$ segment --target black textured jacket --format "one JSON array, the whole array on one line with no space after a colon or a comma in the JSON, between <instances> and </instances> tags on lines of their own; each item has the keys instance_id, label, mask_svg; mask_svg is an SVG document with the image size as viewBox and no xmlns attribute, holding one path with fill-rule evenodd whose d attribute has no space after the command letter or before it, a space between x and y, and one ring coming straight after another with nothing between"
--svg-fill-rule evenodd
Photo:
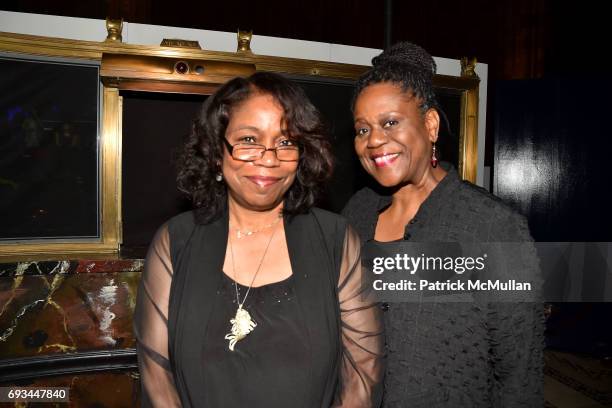
<instances>
[{"instance_id":1,"label":"black textured jacket","mask_svg":"<svg viewBox=\"0 0 612 408\"><path fill-rule=\"evenodd\" d=\"M384 305L387 343L387 370L385 380L384 407L543 407L543 343L544 319L542 303L519 303L497 302L484 305L476 303L393 303ZM419 242L517 242L532 241L525 219L482 188L460 180L455 170L450 168L446 177L440 182L421 206L414 218L406 225L404 239ZM364 188L355 194L342 212L359 233L363 242L373 239L379 213L391 204L391 197L380 194L368 188ZM534 253L532 262L536 271L538 263Z\"/></svg>"}]
</instances>

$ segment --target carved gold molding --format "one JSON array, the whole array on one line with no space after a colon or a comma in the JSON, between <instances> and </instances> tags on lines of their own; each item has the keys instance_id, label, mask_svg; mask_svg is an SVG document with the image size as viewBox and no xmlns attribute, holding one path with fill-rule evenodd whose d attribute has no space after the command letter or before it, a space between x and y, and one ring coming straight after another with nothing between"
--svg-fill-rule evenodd
<instances>
[{"instance_id":1,"label":"carved gold molding","mask_svg":"<svg viewBox=\"0 0 612 408\"><path fill-rule=\"evenodd\" d=\"M355 79L367 69L365 66L299 59L265 56L249 53L211 51L183 48L134 45L116 42L95 42L16 34L0 32L0 50L5 51L35 55L90 59L100 61L103 53L115 54L168 57L172 58L230 62L249 64L254 64L258 71L269 71L300 75L310 75L313 69L317 70L320 76L349 79Z\"/></svg>"},{"instance_id":2,"label":"carved gold molding","mask_svg":"<svg viewBox=\"0 0 612 408\"><path fill-rule=\"evenodd\" d=\"M461 113L459 143L460 148L458 164L458 172L462 179L476 184L478 160L478 113L479 91L480 78L476 77L456 77L441 75L434 76L434 86L460 92L461 96Z\"/></svg>"},{"instance_id":3,"label":"carved gold molding","mask_svg":"<svg viewBox=\"0 0 612 408\"><path fill-rule=\"evenodd\" d=\"M474 90L467 91L462 94L461 112L461 134L460 145L462 148L459 164L461 177L466 180L476 184L478 159L478 107L479 101L478 86Z\"/></svg>"},{"instance_id":4,"label":"carved gold molding","mask_svg":"<svg viewBox=\"0 0 612 408\"><path fill-rule=\"evenodd\" d=\"M123 20L121 19L115 19L107 18L106 20L107 36L106 41L111 42L122 42L122 38Z\"/></svg>"},{"instance_id":5,"label":"carved gold molding","mask_svg":"<svg viewBox=\"0 0 612 408\"><path fill-rule=\"evenodd\" d=\"M250 45L252 39L253 31L247 31L241 30L239 29L237 33L237 52L246 52L251 53L252 51Z\"/></svg>"},{"instance_id":6,"label":"carved gold molding","mask_svg":"<svg viewBox=\"0 0 612 408\"><path fill-rule=\"evenodd\" d=\"M479 84L480 80L475 71L478 60L474 57L464 57L460 59L461 69L461 77L476 81L472 87L462 95L461 116L461 129L464 139L462 145L462 154L460 158L461 170L461 175L464 179L475 183L477 175L478 151L478 124Z\"/></svg>"},{"instance_id":7,"label":"carved gold molding","mask_svg":"<svg viewBox=\"0 0 612 408\"><path fill-rule=\"evenodd\" d=\"M163 39L159 46L164 47L168 47L189 48L201 50L201 47L198 41L178 39Z\"/></svg>"},{"instance_id":8,"label":"carved gold molding","mask_svg":"<svg viewBox=\"0 0 612 408\"><path fill-rule=\"evenodd\" d=\"M77 241L47 240L35 242L26 242L4 243L0 244L0 261L11 261L27 259L70 259L77 255L94 254L117 255L121 239L121 170L121 103L118 89L110 88L104 88L102 106L102 126L100 134L100 161L99 176L101 188L100 195L100 225L101 239L93 239L88 242Z\"/></svg>"},{"instance_id":9,"label":"carved gold molding","mask_svg":"<svg viewBox=\"0 0 612 408\"><path fill-rule=\"evenodd\" d=\"M461 77L474 78L478 78L478 77L475 71L477 60L475 57L467 58L469 57L462 57L460 61L461 69Z\"/></svg>"},{"instance_id":10,"label":"carved gold molding","mask_svg":"<svg viewBox=\"0 0 612 408\"><path fill-rule=\"evenodd\" d=\"M159 92L170 92L210 94L220 85L237 76L248 76L256 71L255 65L251 63L243 63L196 59L179 58L139 55L110 54L104 53L102 57L100 75L105 86L133 90Z\"/></svg>"},{"instance_id":11,"label":"carved gold molding","mask_svg":"<svg viewBox=\"0 0 612 408\"><path fill-rule=\"evenodd\" d=\"M102 191L101 200L102 218L101 216L102 240L103 244L114 249L112 251L118 251L121 240L121 169L122 147L122 102L117 88L104 87L103 94L103 109L101 137L100 143L101 149L101 166L100 170Z\"/></svg>"}]
</instances>

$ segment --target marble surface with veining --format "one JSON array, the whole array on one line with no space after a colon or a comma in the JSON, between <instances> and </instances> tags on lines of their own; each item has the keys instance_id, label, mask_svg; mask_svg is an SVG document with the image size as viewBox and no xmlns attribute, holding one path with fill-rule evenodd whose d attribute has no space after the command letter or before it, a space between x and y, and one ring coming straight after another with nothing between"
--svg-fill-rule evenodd
<instances>
[{"instance_id":1,"label":"marble surface with veining","mask_svg":"<svg viewBox=\"0 0 612 408\"><path fill-rule=\"evenodd\" d=\"M55 353L134 348L135 342L132 327L132 320L138 283L143 266L143 260L79 261L53 261L0 264L0 359L27 357Z\"/></svg>"}]
</instances>

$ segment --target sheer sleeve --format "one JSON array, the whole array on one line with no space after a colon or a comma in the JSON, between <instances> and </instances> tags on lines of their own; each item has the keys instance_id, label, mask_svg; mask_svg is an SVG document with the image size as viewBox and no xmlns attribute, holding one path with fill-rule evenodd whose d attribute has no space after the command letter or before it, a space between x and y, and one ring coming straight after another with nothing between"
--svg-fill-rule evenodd
<instances>
[{"instance_id":1,"label":"sheer sleeve","mask_svg":"<svg viewBox=\"0 0 612 408\"><path fill-rule=\"evenodd\" d=\"M382 383L384 372L383 353L384 343L382 315L379 305L368 292L368 286L364 281L367 277L361 265L360 254L360 240L355 231L349 227L344 241L342 261L338 288L341 314L343 351L340 376L341 380L340 394L335 406L350 407L378 407L382 398Z\"/></svg>"},{"instance_id":2,"label":"sheer sleeve","mask_svg":"<svg viewBox=\"0 0 612 408\"><path fill-rule=\"evenodd\" d=\"M134 318L134 327L137 343L138 360L142 393L142 406L174 407L181 406L175 387L169 361L168 350L168 308L171 282L173 272L170 257L168 228L164 225L158 231L151 244L146 258L144 271L139 285Z\"/></svg>"}]
</instances>

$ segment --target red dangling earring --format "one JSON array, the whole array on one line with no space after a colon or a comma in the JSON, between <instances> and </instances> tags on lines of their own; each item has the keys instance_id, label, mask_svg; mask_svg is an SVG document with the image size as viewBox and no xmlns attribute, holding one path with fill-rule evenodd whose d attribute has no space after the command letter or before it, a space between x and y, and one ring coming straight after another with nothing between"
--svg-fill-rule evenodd
<instances>
[{"instance_id":1,"label":"red dangling earring","mask_svg":"<svg viewBox=\"0 0 612 408\"><path fill-rule=\"evenodd\" d=\"M432 151L431 166L434 168L436 168L438 164L438 159L436 155L436 145L434 141L432 147Z\"/></svg>"}]
</instances>

